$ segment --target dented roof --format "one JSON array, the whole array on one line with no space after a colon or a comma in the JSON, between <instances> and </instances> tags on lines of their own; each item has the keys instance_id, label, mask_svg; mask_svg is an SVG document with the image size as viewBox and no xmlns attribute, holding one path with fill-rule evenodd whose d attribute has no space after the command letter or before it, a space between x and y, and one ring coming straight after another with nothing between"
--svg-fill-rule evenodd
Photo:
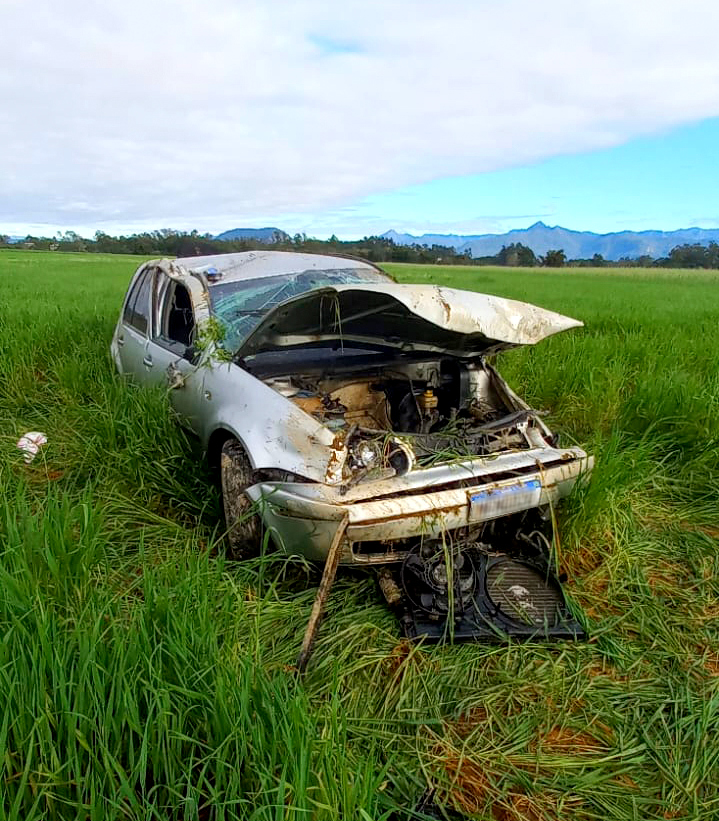
<instances>
[{"instance_id":1,"label":"dented roof","mask_svg":"<svg viewBox=\"0 0 719 821\"><path fill-rule=\"evenodd\" d=\"M353 269L363 269L374 272L384 273L371 263L361 260L338 256L310 254L280 251L266 251L262 250L195 257L178 258L174 262L192 273L205 273L209 272L221 274L221 282L225 283L314 270Z\"/></svg>"}]
</instances>

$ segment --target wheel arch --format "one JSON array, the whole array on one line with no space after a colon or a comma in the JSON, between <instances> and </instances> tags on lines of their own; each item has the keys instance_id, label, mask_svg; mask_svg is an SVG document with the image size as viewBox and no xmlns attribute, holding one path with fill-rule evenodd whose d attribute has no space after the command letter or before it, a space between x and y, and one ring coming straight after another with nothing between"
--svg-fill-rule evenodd
<instances>
[{"instance_id":1,"label":"wheel arch","mask_svg":"<svg viewBox=\"0 0 719 821\"><path fill-rule=\"evenodd\" d=\"M221 452L224 445L228 440L233 439L239 442L246 454L248 459L253 467L255 467L254 461L241 436L235 431L228 427L220 426L213 430L209 437L206 449L206 455L208 464L213 473L219 473Z\"/></svg>"}]
</instances>

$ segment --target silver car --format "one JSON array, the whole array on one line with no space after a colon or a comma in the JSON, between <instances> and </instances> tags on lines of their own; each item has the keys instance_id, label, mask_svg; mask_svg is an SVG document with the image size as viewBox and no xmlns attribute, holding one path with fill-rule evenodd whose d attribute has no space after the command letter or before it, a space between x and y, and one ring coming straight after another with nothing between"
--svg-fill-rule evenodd
<instances>
[{"instance_id":1,"label":"silver car","mask_svg":"<svg viewBox=\"0 0 719 821\"><path fill-rule=\"evenodd\" d=\"M528 538L593 462L579 447L562 447L542 419L503 380L489 359L505 349L536 343L554 333L582 326L581 322L529 304L441 286L400 284L371 263L350 258L285 252L263 251L146 262L133 276L112 341L112 355L118 370L147 385L166 386L179 417L200 439L211 465L220 473L229 544L239 558L257 553L264 529L281 551L323 561L342 523L340 563L355 565L385 565L402 561L421 544L481 545L492 551L500 540Z\"/></svg>"}]
</instances>

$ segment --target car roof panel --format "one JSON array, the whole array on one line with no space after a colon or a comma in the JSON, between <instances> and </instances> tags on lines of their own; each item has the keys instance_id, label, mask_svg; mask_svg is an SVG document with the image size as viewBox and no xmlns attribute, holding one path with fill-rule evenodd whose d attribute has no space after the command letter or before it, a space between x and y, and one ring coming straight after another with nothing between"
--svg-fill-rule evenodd
<instances>
[{"instance_id":1,"label":"car roof panel","mask_svg":"<svg viewBox=\"0 0 719 821\"><path fill-rule=\"evenodd\" d=\"M260 250L207 256L178 258L174 261L191 273L204 273L211 272L221 275L216 284L225 283L314 270L329 270L341 268L363 269L377 273L386 273L371 263L361 260L340 256L310 254L280 251L268 251Z\"/></svg>"}]
</instances>

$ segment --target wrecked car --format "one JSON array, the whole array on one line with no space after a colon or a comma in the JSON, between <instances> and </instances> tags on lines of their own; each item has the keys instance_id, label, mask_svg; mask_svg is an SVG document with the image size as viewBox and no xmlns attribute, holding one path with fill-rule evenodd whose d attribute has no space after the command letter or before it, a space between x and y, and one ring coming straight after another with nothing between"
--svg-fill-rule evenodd
<instances>
[{"instance_id":1,"label":"wrecked car","mask_svg":"<svg viewBox=\"0 0 719 821\"><path fill-rule=\"evenodd\" d=\"M382 593L400 612L407 635L429 635L445 629L448 612L454 633L531 635L551 628L557 635L573 637L581 631L569 614L551 570L552 509L591 468L592 460L580 447L563 447L541 417L506 384L492 363L495 354L582 326L581 322L527 303L442 286L399 284L369 261L271 250L146 262L132 278L111 344L116 369L144 384L165 386L182 422L199 437L211 466L219 472L229 547L238 559L257 554L265 530L279 550L323 562L335 541L339 564L378 568Z\"/></svg>"}]
</instances>

